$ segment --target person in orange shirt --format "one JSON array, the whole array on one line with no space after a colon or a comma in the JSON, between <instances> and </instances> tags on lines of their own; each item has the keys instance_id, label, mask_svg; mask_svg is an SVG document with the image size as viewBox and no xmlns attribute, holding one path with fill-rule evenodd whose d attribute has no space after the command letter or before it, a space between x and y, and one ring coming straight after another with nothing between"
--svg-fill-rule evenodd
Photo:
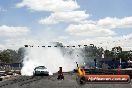
<instances>
[{"instance_id":1,"label":"person in orange shirt","mask_svg":"<svg viewBox=\"0 0 132 88\"><path fill-rule=\"evenodd\" d=\"M85 72L83 68L78 67L78 72L80 76L84 76L85 74Z\"/></svg>"}]
</instances>

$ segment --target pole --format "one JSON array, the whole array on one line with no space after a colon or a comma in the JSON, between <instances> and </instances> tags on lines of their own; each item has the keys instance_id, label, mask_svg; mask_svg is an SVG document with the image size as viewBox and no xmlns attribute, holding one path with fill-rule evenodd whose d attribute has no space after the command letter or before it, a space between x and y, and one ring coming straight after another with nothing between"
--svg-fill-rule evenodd
<instances>
[{"instance_id":1,"label":"pole","mask_svg":"<svg viewBox=\"0 0 132 88\"><path fill-rule=\"evenodd\" d=\"M118 75L120 75L120 65L118 65Z\"/></svg>"},{"instance_id":2,"label":"pole","mask_svg":"<svg viewBox=\"0 0 132 88\"><path fill-rule=\"evenodd\" d=\"M120 69L121 67L121 57L120 59Z\"/></svg>"},{"instance_id":3,"label":"pole","mask_svg":"<svg viewBox=\"0 0 132 88\"><path fill-rule=\"evenodd\" d=\"M94 59L95 65L95 70L96 68L96 59Z\"/></svg>"}]
</instances>

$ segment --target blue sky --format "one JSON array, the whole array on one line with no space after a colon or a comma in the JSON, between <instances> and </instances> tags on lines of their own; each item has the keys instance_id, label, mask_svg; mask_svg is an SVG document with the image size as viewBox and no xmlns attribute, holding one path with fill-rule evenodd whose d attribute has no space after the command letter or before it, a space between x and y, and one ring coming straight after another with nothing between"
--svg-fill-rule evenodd
<instances>
[{"instance_id":1,"label":"blue sky","mask_svg":"<svg viewBox=\"0 0 132 88\"><path fill-rule=\"evenodd\" d=\"M118 17L131 16L132 14L131 12L132 6L131 7L132 1L128 0L123 1L125 0L84 0L86 1L82 0L77 0L80 5L81 5L81 9L86 10L92 14L93 14L93 19L100 19L108 16L113 17Z\"/></svg>"},{"instance_id":2,"label":"blue sky","mask_svg":"<svg viewBox=\"0 0 132 88\"><path fill-rule=\"evenodd\" d=\"M102 46L106 46L105 42L110 41L116 41L120 40L123 41L125 37L126 39L127 37L128 41L123 42L119 45L125 48L125 44L129 42L127 46L131 47L131 40L129 40L132 36L132 10L131 12L132 6L132 1L130 0L49 0L49 4L44 0L32 0L0 0L0 47L1 49L6 48L8 48L9 44L12 45L18 45L20 42L20 45L27 43L31 43L30 41L36 40L39 41L46 41L50 42L55 41L65 42L74 44L82 43L80 44L87 43L94 43L98 45L101 41L105 44ZM12 48L17 47L15 46L11 46ZM110 46L113 47L114 45Z\"/></svg>"}]
</instances>

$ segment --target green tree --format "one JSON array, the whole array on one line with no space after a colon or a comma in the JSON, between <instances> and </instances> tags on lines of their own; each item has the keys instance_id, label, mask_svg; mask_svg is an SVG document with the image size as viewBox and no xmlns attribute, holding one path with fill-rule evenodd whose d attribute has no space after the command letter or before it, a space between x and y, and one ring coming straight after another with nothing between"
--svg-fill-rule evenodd
<instances>
[{"instance_id":1,"label":"green tree","mask_svg":"<svg viewBox=\"0 0 132 88\"><path fill-rule=\"evenodd\" d=\"M17 61L18 57L17 52L14 50L9 49L1 51L0 56L0 61L4 63L15 63Z\"/></svg>"}]
</instances>

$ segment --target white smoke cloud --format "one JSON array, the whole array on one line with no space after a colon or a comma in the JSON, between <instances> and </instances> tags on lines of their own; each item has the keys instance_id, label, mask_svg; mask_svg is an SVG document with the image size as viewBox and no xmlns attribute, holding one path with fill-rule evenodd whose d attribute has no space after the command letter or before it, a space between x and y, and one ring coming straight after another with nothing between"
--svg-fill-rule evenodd
<instances>
[{"instance_id":1,"label":"white smoke cloud","mask_svg":"<svg viewBox=\"0 0 132 88\"><path fill-rule=\"evenodd\" d=\"M48 48L44 47L46 48L42 47L28 47L27 49L26 47L26 52L25 57L23 62L24 64L24 66L21 71L22 71L22 75L33 75L33 71L36 66L46 66L49 70L52 73L56 73L59 69L59 67L62 67L63 68L63 72L72 71L75 67L76 69L76 65L75 61L77 61L81 63L83 60L84 59L80 59L74 58L75 56L77 53L77 51L75 55L73 53L73 57L72 55L73 58L70 58L67 57L63 55L61 50L59 48L53 47L50 48L46 47Z\"/></svg>"}]
</instances>

